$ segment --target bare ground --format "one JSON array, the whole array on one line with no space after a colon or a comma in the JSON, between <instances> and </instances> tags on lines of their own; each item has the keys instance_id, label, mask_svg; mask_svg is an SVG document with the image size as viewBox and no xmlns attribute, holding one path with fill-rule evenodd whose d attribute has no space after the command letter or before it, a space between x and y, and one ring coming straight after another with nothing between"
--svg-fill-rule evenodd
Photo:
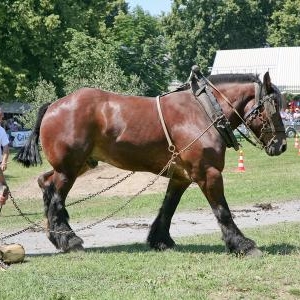
<instances>
[{"instance_id":1,"label":"bare ground","mask_svg":"<svg viewBox=\"0 0 300 300\"><path fill-rule=\"evenodd\" d=\"M89 229L80 230L85 226L91 224L81 223L70 224L72 227L83 240L85 248L91 248L134 243L141 242L145 242L150 226L156 216L148 218L143 218L109 219ZM249 206L236 208L232 211L235 217L235 221L240 228L246 228L274 224L281 222L300 222L300 200L267 205ZM95 169L90 171L78 178L75 184L69 194L70 197L80 197L88 195L90 193L95 193L117 181L130 172L118 169L105 164L102 164ZM171 229L171 234L173 238L184 236L215 232L220 230L215 218L210 210L202 210L197 212L176 213L173 219ZM44 232L38 232L28 231L9 239L4 242L9 243L19 243L23 245L27 254L42 254L58 252L48 240ZM134 195L148 184L152 180L156 179L155 175L148 173L135 173L135 174L112 189L104 193L107 195ZM14 197L30 197L41 198L41 194L35 178L17 189L11 191ZM164 191L166 190L168 180L165 178L159 178L155 183L148 188L144 193L150 193Z\"/></svg>"}]
</instances>

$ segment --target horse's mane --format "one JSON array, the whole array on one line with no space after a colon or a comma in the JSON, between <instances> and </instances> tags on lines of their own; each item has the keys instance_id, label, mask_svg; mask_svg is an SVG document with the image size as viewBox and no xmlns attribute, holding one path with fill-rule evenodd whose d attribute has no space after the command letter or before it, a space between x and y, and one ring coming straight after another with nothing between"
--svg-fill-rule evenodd
<instances>
[{"instance_id":1,"label":"horse's mane","mask_svg":"<svg viewBox=\"0 0 300 300\"><path fill-rule=\"evenodd\" d=\"M259 80L258 74L249 73L243 74L235 74L229 73L231 74L224 74L210 75L208 78L212 83L217 84L215 83L234 82L240 83L249 82L254 82L261 83L260 78Z\"/></svg>"},{"instance_id":2,"label":"horse's mane","mask_svg":"<svg viewBox=\"0 0 300 300\"><path fill-rule=\"evenodd\" d=\"M244 74L236 73L230 73L226 74L209 75L207 79L213 83L213 84L224 83L244 83L255 82L259 84L262 84L259 78L259 74L247 73L242 73ZM191 88L191 84L190 82L186 82L186 83L169 92L162 94L164 95L175 92L187 90Z\"/></svg>"}]
</instances>

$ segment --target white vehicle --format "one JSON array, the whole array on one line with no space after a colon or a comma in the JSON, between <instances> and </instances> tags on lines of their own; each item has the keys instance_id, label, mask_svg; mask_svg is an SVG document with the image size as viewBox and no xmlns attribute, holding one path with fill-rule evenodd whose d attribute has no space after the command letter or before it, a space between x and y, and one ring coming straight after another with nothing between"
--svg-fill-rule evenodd
<instances>
[{"instance_id":1,"label":"white vehicle","mask_svg":"<svg viewBox=\"0 0 300 300\"><path fill-rule=\"evenodd\" d=\"M283 121L285 128L285 130L287 137L292 138L296 136L297 132L299 132L300 130L300 118L299 120L289 121Z\"/></svg>"}]
</instances>

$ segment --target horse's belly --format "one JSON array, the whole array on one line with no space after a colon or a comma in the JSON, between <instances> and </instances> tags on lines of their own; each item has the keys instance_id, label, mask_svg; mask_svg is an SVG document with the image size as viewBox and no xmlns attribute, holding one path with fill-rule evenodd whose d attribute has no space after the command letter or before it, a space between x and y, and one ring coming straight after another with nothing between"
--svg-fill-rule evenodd
<instances>
[{"instance_id":1,"label":"horse's belly","mask_svg":"<svg viewBox=\"0 0 300 300\"><path fill-rule=\"evenodd\" d=\"M159 173L165 166L168 162L170 158L170 153L163 147L156 145L147 145L147 147L139 146L134 145L126 143L116 143L109 145L103 145L99 147L95 147L92 152L91 157L96 160L108 163L116 167L128 170L137 171L145 171L155 173Z\"/></svg>"}]
</instances>

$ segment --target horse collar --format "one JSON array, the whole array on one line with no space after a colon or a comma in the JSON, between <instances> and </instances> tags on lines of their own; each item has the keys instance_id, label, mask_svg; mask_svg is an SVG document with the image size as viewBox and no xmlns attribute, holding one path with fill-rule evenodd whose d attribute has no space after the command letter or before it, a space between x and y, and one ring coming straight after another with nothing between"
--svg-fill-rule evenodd
<instances>
[{"instance_id":1,"label":"horse collar","mask_svg":"<svg viewBox=\"0 0 300 300\"><path fill-rule=\"evenodd\" d=\"M206 112L210 119L221 136L226 144L228 148L232 147L236 150L240 149L239 148L239 144L234 134L229 121L224 114L222 109L216 98L207 84L205 79L201 73L196 73L198 72L193 69L189 79L191 83L190 84L193 95Z\"/></svg>"}]
</instances>

